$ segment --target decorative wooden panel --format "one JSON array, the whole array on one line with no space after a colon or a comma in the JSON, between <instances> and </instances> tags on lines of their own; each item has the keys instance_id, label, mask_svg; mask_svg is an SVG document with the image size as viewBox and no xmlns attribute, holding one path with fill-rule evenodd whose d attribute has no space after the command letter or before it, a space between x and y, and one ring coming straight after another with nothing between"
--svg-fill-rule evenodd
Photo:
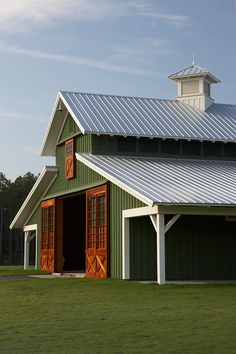
<instances>
[{"instance_id":1,"label":"decorative wooden panel","mask_svg":"<svg viewBox=\"0 0 236 354\"><path fill-rule=\"evenodd\" d=\"M94 278L103 278L108 276L109 254L108 224L108 199L107 184L99 187L91 189L86 192L86 276Z\"/></svg>"},{"instance_id":2,"label":"decorative wooden panel","mask_svg":"<svg viewBox=\"0 0 236 354\"><path fill-rule=\"evenodd\" d=\"M74 144L75 146L74 140L73 138L68 140L65 143L65 175L66 179L70 179L75 177L75 149Z\"/></svg>"}]
</instances>

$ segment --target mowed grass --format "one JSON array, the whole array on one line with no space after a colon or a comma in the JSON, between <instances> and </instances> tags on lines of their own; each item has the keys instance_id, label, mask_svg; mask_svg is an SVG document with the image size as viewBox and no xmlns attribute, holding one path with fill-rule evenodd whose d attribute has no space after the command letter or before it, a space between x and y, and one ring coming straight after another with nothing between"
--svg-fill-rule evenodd
<instances>
[{"instance_id":1,"label":"mowed grass","mask_svg":"<svg viewBox=\"0 0 236 354\"><path fill-rule=\"evenodd\" d=\"M48 272L36 270L33 268L26 270L23 269L23 266L0 266L0 277L1 275L6 276L25 276L30 275L45 274L49 274Z\"/></svg>"},{"instance_id":2,"label":"mowed grass","mask_svg":"<svg viewBox=\"0 0 236 354\"><path fill-rule=\"evenodd\" d=\"M98 280L71 278L44 279L26 278L19 281L0 281L0 353L92 353L118 353L122 354L131 353L236 353L236 284L185 285L171 285L159 286L155 284L146 284L110 279Z\"/></svg>"}]
</instances>

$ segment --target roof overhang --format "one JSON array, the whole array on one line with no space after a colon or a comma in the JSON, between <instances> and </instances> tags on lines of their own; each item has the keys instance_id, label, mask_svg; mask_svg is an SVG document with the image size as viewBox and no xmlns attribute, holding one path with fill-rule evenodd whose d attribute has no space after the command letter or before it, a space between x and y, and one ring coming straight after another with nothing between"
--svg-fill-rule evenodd
<instances>
[{"instance_id":1,"label":"roof overhang","mask_svg":"<svg viewBox=\"0 0 236 354\"><path fill-rule=\"evenodd\" d=\"M56 99L46 131L44 137L42 145L40 151L40 156L50 156L54 157L56 153L56 145L60 136L69 112L83 134L85 133L83 128L79 122L73 111L68 103L63 96L63 93L59 92Z\"/></svg>"},{"instance_id":2,"label":"roof overhang","mask_svg":"<svg viewBox=\"0 0 236 354\"><path fill-rule=\"evenodd\" d=\"M26 198L18 212L10 225L10 229L16 229L21 228L23 229L26 224L35 211L42 199L45 195L57 176L58 168L54 166L46 166L41 173L38 178L33 187Z\"/></svg>"},{"instance_id":3,"label":"roof overhang","mask_svg":"<svg viewBox=\"0 0 236 354\"><path fill-rule=\"evenodd\" d=\"M209 71L202 68L193 64L189 67L185 68L184 69L177 72L168 76L169 79L174 81L176 82L185 79L201 77L205 77L211 83L220 83L221 81L209 72Z\"/></svg>"},{"instance_id":4,"label":"roof overhang","mask_svg":"<svg viewBox=\"0 0 236 354\"><path fill-rule=\"evenodd\" d=\"M187 206L208 208L211 207L218 207L235 209L236 205L236 162L228 161L193 160L181 159L148 158L132 157L121 157L81 154L76 153L76 158L87 166L146 204L150 206L157 205L161 205L167 208L173 206L183 207Z\"/></svg>"}]
</instances>

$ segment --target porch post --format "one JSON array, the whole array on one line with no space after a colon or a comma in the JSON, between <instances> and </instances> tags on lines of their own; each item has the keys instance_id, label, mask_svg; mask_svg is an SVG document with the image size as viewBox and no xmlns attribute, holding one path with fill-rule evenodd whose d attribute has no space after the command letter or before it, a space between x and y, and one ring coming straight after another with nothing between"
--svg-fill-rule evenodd
<instances>
[{"instance_id":1,"label":"porch post","mask_svg":"<svg viewBox=\"0 0 236 354\"><path fill-rule=\"evenodd\" d=\"M28 239L29 231L25 231L24 234L24 270L26 270L28 268L29 264L29 244Z\"/></svg>"},{"instance_id":2,"label":"porch post","mask_svg":"<svg viewBox=\"0 0 236 354\"><path fill-rule=\"evenodd\" d=\"M157 246L157 281L161 286L161 284L165 284L166 280L165 271L165 241L164 222L164 214L157 214L156 217L156 226Z\"/></svg>"},{"instance_id":3,"label":"porch post","mask_svg":"<svg viewBox=\"0 0 236 354\"><path fill-rule=\"evenodd\" d=\"M125 218L123 215L122 220L122 279L130 279L130 243L129 224L129 218Z\"/></svg>"}]
</instances>

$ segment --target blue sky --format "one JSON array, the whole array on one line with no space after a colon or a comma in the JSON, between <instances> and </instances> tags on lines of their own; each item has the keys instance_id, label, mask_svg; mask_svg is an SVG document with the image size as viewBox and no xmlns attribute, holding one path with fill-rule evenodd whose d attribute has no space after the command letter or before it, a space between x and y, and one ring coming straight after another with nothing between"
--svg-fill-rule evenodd
<instances>
[{"instance_id":1,"label":"blue sky","mask_svg":"<svg viewBox=\"0 0 236 354\"><path fill-rule=\"evenodd\" d=\"M164 98L175 98L176 90L174 84L167 79L168 75L191 65L193 53L195 54L195 63L207 69L223 82L214 86L212 95L216 102L236 104L236 0L45 0L6 0L0 7L0 139L0 171L13 180L29 171L38 174L45 164L53 164L54 160L39 157L39 151L56 97L59 90Z\"/></svg>"}]
</instances>

